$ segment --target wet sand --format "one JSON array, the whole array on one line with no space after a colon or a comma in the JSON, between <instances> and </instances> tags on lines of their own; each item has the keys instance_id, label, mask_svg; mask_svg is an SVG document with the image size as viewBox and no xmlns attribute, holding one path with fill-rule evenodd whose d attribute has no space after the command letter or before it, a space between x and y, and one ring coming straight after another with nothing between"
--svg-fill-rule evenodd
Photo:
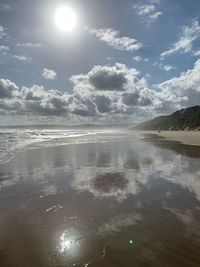
<instances>
[{"instance_id":1,"label":"wet sand","mask_svg":"<svg viewBox=\"0 0 200 267\"><path fill-rule=\"evenodd\" d=\"M112 142L71 145L52 148L44 148L26 151L19 153L11 161L0 166L0 266L4 267L27 266L63 266L94 267L103 266L108 267L132 266L141 267L146 266L159 267L200 266L200 191L199 168L200 150L196 147L188 146L165 140L148 137L145 141L131 135Z\"/></svg>"},{"instance_id":2,"label":"wet sand","mask_svg":"<svg viewBox=\"0 0 200 267\"><path fill-rule=\"evenodd\" d=\"M179 142L190 145L195 145L200 146L200 131L160 131L162 132L154 131L137 131L137 133L142 134L153 134L162 137L166 138L168 140L178 141Z\"/></svg>"}]
</instances>

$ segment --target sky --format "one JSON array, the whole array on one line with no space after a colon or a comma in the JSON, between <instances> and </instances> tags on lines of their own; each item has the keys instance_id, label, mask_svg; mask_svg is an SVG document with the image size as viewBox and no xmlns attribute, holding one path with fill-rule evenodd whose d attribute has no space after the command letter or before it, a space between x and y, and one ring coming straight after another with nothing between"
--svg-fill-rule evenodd
<instances>
[{"instance_id":1,"label":"sky","mask_svg":"<svg viewBox=\"0 0 200 267\"><path fill-rule=\"evenodd\" d=\"M179 109L200 104L200 0L194 0L122 0L75 0L71 1L37 0L0 0L0 125L8 124L47 123L67 124L86 123L130 123L134 124L164 114L169 114ZM77 21L75 28L69 32L62 31L55 22L56 11L63 6L70 7L76 15Z\"/></svg>"}]
</instances>

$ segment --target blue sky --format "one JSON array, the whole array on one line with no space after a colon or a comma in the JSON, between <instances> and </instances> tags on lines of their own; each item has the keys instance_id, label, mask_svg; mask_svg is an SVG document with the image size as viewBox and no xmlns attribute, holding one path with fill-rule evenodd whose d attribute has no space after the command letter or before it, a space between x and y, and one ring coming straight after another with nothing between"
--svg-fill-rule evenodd
<instances>
[{"instance_id":1,"label":"blue sky","mask_svg":"<svg viewBox=\"0 0 200 267\"><path fill-rule=\"evenodd\" d=\"M0 114L17 118L21 116L39 116L51 118L56 116L78 121L84 119L106 121L122 121L127 118L131 122L143 120L152 116L172 112L178 108L199 104L200 100L198 84L198 77L193 75L198 72L200 52L200 1L196 0L161 0L137 1L119 0L49 1L1 0L0 8ZM60 30L56 25L54 19L56 10L63 5L71 7L77 15L78 20L76 28L71 32L67 33ZM99 79L104 80L105 89L100 88ZM27 99L26 94L32 94L33 98ZM127 102L126 98L134 100ZM183 81L187 84L184 88ZM52 93L48 93L52 88Z\"/></svg>"}]
</instances>

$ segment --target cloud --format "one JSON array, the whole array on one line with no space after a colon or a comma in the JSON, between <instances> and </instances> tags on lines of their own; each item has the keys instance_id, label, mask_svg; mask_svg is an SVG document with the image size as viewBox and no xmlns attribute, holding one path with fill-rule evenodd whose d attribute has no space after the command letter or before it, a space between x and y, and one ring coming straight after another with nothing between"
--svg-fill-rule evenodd
<instances>
[{"instance_id":1,"label":"cloud","mask_svg":"<svg viewBox=\"0 0 200 267\"><path fill-rule=\"evenodd\" d=\"M2 45L0 47L0 52L6 53L10 51L10 48L8 46Z\"/></svg>"},{"instance_id":2,"label":"cloud","mask_svg":"<svg viewBox=\"0 0 200 267\"><path fill-rule=\"evenodd\" d=\"M168 64L164 64L161 62L162 63L155 61L153 64L153 66L156 66L160 68L158 69L165 70L163 71L168 72L174 69L176 69L176 67L172 65Z\"/></svg>"},{"instance_id":3,"label":"cloud","mask_svg":"<svg viewBox=\"0 0 200 267\"><path fill-rule=\"evenodd\" d=\"M12 82L8 80L0 79L0 96L1 102L0 111L4 111L7 112L12 110L16 112L16 114L26 114L30 113L33 115L43 115L47 116L52 115L58 116L62 115L66 115L68 112L68 107L72 96L66 93L56 90L45 90L44 87L34 85L30 88L25 87L19 88Z\"/></svg>"},{"instance_id":4,"label":"cloud","mask_svg":"<svg viewBox=\"0 0 200 267\"><path fill-rule=\"evenodd\" d=\"M27 61L32 59L23 55L14 55L14 59L15 58L21 61Z\"/></svg>"},{"instance_id":5,"label":"cloud","mask_svg":"<svg viewBox=\"0 0 200 267\"><path fill-rule=\"evenodd\" d=\"M150 0L150 3L155 4L160 4L160 0Z\"/></svg>"},{"instance_id":6,"label":"cloud","mask_svg":"<svg viewBox=\"0 0 200 267\"><path fill-rule=\"evenodd\" d=\"M53 70L45 68L44 68L42 72L42 77L43 75L44 79L51 80L55 80L57 77L57 73Z\"/></svg>"},{"instance_id":7,"label":"cloud","mask_svg":"<svg viewBox=\"0 0 200 267\"><path fill-rule=\"evenodd\" d=\"M97 95L94 102L95 102L98 112L102 113L106 113L110 112L111 108L111 100L108 96L102 95Z\"/></svg>"},{"instance_id":8,"label":"cloud","mask_svg":"<svg viewBox=\"0 0 200 267\"><path fill-rule=\"evenodd\" d=\"M16 112L20 111L21 106L21 102L16 100L6 100L8 101L2 100L0 97L0 110L5 110L11 112L11 114L15 114Z\"/></svg>"},{"instance_id":9,"label":"cloud","mask_svg":"<svg viewBox=\"0 0 200 267\"><path fill-rule=\"evenodd\" d=\"M118 50L125 51L134 51L140 49L143 45L138 40L128 37L125 36L121 37L119 32L111 28L99 29L95 29L87 27L86 26L86 30L90 33L94 35L102 41L106 43L108 45Z\"/></svg>"},{"instance_id":10,"label":"cloud","mask_svg":"<svg viewBox=\"0 0 200 267\"><path fill-rule=\"evenodd\" d=\"M184 107L196 105L199 105L200 101L200 75L199 77L200 69L200 59L195 62L195 63L193 68L187 71L182 73L179 77L173 78L162 83L158 86L161 91L163 96L164 96L164 99L168 99L169 103L174 104L172 103L178 104L178 107ZM176 108L176 104L173 108L174 109Z\"/></svg>"},{"instance_id":11,"label":"cloud","mask_svg":"<svg viewBox=\"0 0 200 267\"><path fill-rule=\"evenodd\" d=\"M73 97L74 102L71 109L71 113L77 115L84 117L96 117L97 115L97 111L96 106L92 99L93 98L87 97L89 98L83 98L77 95Z\"/></svg>"},{"instance_id":12,"label":"cloud","mask_svg":"<svg viewBox=\"0 0 200 267\"><path fill-rule=\"evenodd\" d=\"M134 60L138 62L141 62L142 60L143 59L139 56L137 56L133 57Z\"/></svg>"},{"instance_id":13,"label":"cloud","mask_svg":"<svg viewBox=\"0 0 200 267\"><path fill-rule=\"evenodd\" d=\"M161 12L157 10L157 5L155 5L160 3L158 2L154 2L156 3L148 4L143 4L145 5L138 4L134 4L132 5L132 9L135 10L136 14L144 19L144 22L149 23L156 20L158 17L162 15L162 12Z\"/></svg>"},{"instance_id":14,"label":"cloud","mask_svg":"<svg viewBox=\"0 0 200 267\"><path fill-rule=\"evenodd\" d=\"M111 70L106 70L102 68L92 74L89 78L89 83L93 86L98 90L109 91L117 90L122 91L124 90L124 85L125 85L127 81L125 76L121 73L115 72Z\"/></svg>"},{"instance_id":15,"label":"cloud","mask_svg":"<svg viewBox=\"0 0 200 267\"><path fill-rule=\"evenodd\" d=\"M137 14L141 16L144 15L148 15L153 12L155 12L155 6L153 5L133 5L133 6L132 8L136 10Z\"/></svg>"},{"instance_id":16,"label":"cloud","mask_svg":"<svg viewBox=\"0 0 200 267\"><path fill-rule=\"evenodd\" d=\"M136 79L139 74L139 73L136 69L132 68L133 69L128 69L125 64L116 63L115 65L111 67L107 66L100 66L98 65L93 67L91 71L87 74L83 74L77 75L72 76L70 80L74 83L75 87L75 90L80 93L82 92L86 92L86 90L107 91L123 91L128 90L126 89L132 85L129 84L130 80L134 84Z\"/></svg>"},{"instance_id":17,"label":"cloud","mask_svg":"<svg viewBox=\"0 0 200 267\"><path fill-rule=\"evenodd\" d=\"M135 93L126 93L122 95L123 100L124 104L126 104L128 106L137 105L138 103L139 97L139 93L137 92L133 92Z\"/></svg>"},{"instance_id":18,"label":"cloud","mask_svg":"<svg viewBox=\"0 0 200 267\"><path fill-rule=\"evenodd\" d=\"M193 68L183 73L178 77L171 79L159 84L154 85L154 90L150 87L146 79L134 68L129 68L123 64L117 63L112 66L95 66L87 73L72 76L70 80L73 84L73 91L69 93L53 89L46 91L44 87L35 85L29 88L24 86L20 88L14 83L8 80L0 79L0 114L28 114L44 116L57 116L61 117L72 116L76 118L85 118L106 121L125 120L127 121L134 118L135 122L153 117L157 115L171 113L178 109L194 105L200 104L200 59L195 63Z\"/></svg>"},{"instance_id":19,"label":"cloud","mask_svg":"<svg viewBox=\"0 0 200 267\"><path fill-rule=\"evenodd\" d=\"M200 56L200 50L199 50L195 52L194 53L195 56Z\"/></svg>"},{"instance_id":20,"label":"cloud","mask_svg":"<svg viewBox=\"0 0 200 267\"><path fill-rule=\"evenodd\" d=\"M45 91L43 87L34 85L30 88L24 87L22 87L22 98L25 100L30 101L28 100L33 101L37 101L41 100L47 96L48 94L49 93Z\"/></svg>"},{"instance_id":21,"label":"cloud","mask_svg":"<svg viewBox=\"0 0 200 267\"><path fill-rule=\"evenodd\" d=\"M124 104L126 104L128 106L140 106L142 107L149 106L153 105L155 98L156 100L156 95L154 91L146 88L147 89L143 89L138 92L132 93L126 93L122 95Z\"/></svg>"},{"instance_id":22,"label":"cloud","mask_svg":"<svg viewBox=\"0 0 200 267\"><path fill-rule=\"evenodd\" d=\"M163 65L162 68L164 70L168 72L169 71L173 69L175 69L175 67L171 65L165 64L167 65Z\"/></svg>"},{"instance_id":23,"label":"cloud","mask_svg":"<svg viewBox=\"0 0 200 267\"><path fill-rule=\"evenodd\" d=\"M2 79L0 79L0 96L1 100L3 98L10 98L14 97L17 93L18 91L18 87L15 85L16 84L8 80Z\"/></svg>"},{"instance_id":24,"label":"cloud","mask_svg":"<svg viewBox=\"0 0 200 267\"><path fill-rule=\"evenodd\" d=\"M196 20L195 22L194 20L191 26L185 26L183 27L179 37L179 40L174 44L170 47L170 49L162 53L161 54L161 58L164 58L178 52L182 53L186 53L191 51L192 49L193 42L200 37L200 26L198 21Z\"/></svg>"},{"instance_id":25,"label":"cloud","mask_svg":"<svg viewBox=\"0 0 200 267\"><path fill-rule=\"evenodd\" d=\"M62 116L75 115L81 117L99 118L104 119L113 120L121 116L127 116L133 114L140 114L144 113L143 109L144 105L147 110L151 105L155 97L153 91L148 89L144 78L139 79L139 72L135 69L129 68L125 65L117 63L111 67L105 66L94 66L89 73L72 76L70 80L73 82L73 90L71 94L65 93L58 90L46 90L41 86L37 86L35 85L30 88L25 87L19 88L9 81L6 82L2 80L3 85L1 91L2 99L4 99L0 109L0 112L9 112L11 104L18 102L18 107L15 114L28 114L50 116ZM126 99L129 93L131 95L131 102Z\"/></svg>"},{"instance_id":26,"label":"cloud","mask_svg":"<svg viewBox=\"0 0 200 267\"><path fill-rule=\"evenodd\" d=\"M176 92L179 95L184 92L185 94L185 91L190 90L192 89L197 91L200 92L200 78L199 74L200 68L200 59L198 59L195 63L193 69L191 69L185 72L181 73L182 74L178 77L167 81L160 84L163 88L163 86L166 88L172 88L169 90L172 90Z\"/></svg>"},{"instance_id":27,"label":"cloud","mask_svg":"<svg viewBox=\"0 0 200 267\"><path fill-rule=\"evenodd\" d=\"M1 24L0 27L0 39L2 39L7 36L7 34L5 29Z\"/></svg>"},{"instance_id":28,"label":"cloud","mask_svg":"<svg viewBox=\"0 0 200 267\"><path fill-rule=\"evenodd\" d=\"M25 47L30 48L38 48L42 46L42 44L38 43L32 43L28 42L26 43L17 43L16 46L20 47L24 47L23 48Z\"/></svg>"},{"instance_id":29,"label":"cloud","mask_svg":"<svg viewBox=\"0 0 200 267\"><path fill-rule=\"evenodd\" d=\"M143 62L141 61L146 62L150 61L149 60L148 58L143 58L139 56L135 56L134 58L133 56L133 60L134 60L138 62Z\"/></svg>"},{"instance_id":30,"label":"cloud","mask_svg":"<svg viewBox=\"0 0 200 267\"><path fill-rule=\"evenodd\" d=\"M147 82L144 78L139 78L139 72L133 68L128 68L125 64L116 63L113 67L105 66L94 66L92 70L86 74L75 75L71 77L71 81L73 82L74 86L74 93L79 96L79 103L81 101L84 106L84 113L86 114L87 107L86 102L83 103L83 99L90 99L95 106L96 107L96 111L95 115L99 116L103 116L106 112L106 116L111 115L111 116L120 115L137 114L144 113L144 107L151 107L156 98L154 91L149 89Z\"/></svg>"},{"instance_id":31,"label":"cloud","mask_svg":"<svg viewBox=\"0 0 200 267\"><path fill-rule=\"evenodd\" d=\"M10 11L12 8L13 7L9 4L5 3L1 5L1 9L4 11Z\"/></svg>"},{"instance_id":32,"label":"cloud","mask_svg":"<svg viewBox=\"0 0 200 267\"><path fill-rule=\"evenodd\" d=\"M71 95L62 92L57 90L46 90L41 86L33 85L31 88L23 87L22 86L20 98L23 103L24 109L28 112L38 115L47 115L45 116L54 115L66 115L68 112L68 106L70 99Z\"/></svg>"}]
</instances>

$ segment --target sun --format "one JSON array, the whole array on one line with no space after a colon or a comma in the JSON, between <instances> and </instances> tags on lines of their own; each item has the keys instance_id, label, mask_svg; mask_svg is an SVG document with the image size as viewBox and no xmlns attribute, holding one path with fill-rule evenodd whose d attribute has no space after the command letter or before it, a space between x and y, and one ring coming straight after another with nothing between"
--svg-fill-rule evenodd
<instances>
[{"instance_id":1,"label":"sun","mask_svg":"<svg viewBox=\"0 0 200 267\"><path fill-rule=\"evenodd\" d=\"M76 14L72 8L66 6L62 6L57 9L55 13L55 22L58 28L63 31L65 32L69 32L75 29L77 22L77 18Z\"/></svg>"}]
</instances>

